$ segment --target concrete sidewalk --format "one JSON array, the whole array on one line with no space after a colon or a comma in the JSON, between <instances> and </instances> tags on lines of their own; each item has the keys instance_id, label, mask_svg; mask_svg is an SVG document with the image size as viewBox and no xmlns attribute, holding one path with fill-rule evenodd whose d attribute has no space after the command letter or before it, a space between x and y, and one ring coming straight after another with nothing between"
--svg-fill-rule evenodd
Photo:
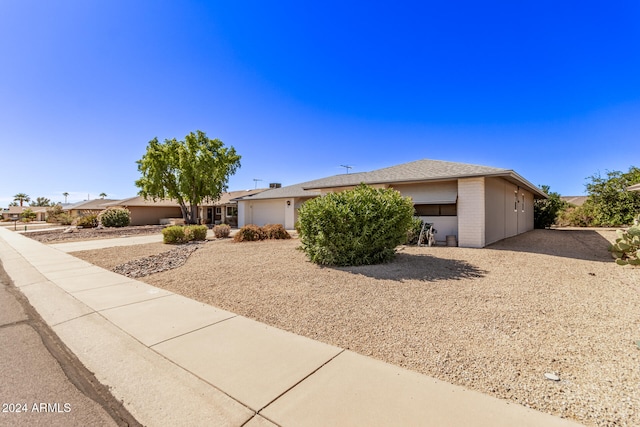
<instances>
[{"instance_id":1,"label":"concrete sidewalk","mask_svg":"<svg viewBox=\"0 0 640 427\"><path fill-rule=\"evenodd\" d=\"M6 272L61 339L142 424L153 426L176 425L237 426L443 426L569 426L578 424L450 384L342 349L289 333L232 313L212 307L99 268L60 251L4 229L0 229L0 258Z\"/></svg>"}]
</instances>

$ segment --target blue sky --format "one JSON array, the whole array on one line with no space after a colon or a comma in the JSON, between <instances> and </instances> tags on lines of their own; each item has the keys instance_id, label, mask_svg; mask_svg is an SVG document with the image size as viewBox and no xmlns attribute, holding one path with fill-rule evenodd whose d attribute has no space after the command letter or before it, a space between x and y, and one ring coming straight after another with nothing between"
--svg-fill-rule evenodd
<instances>
[{"instance_id":1,"label":"blue sky","mask_svg":"<svg viewBox=\"0 0 640 427\"><path fill-rule=\"evenodd\" d=\"M266 2L73 0L0 0L0 206L6 206L18 192L62 202L67 191L71 203L106 192L111 199L136 196L137 165L150 139L179 138L199 129L233 147L242 155L242 168L230 179L229 189L240 190L277 182L287 185L345 172L344 164L353 166L354 173L426 158L511 168L536 185L546 184L563 195L583 195L587 176L640 165L640 3L634 1L609 3L583 1L391 2Z\"/></svg>"}]
</instances>

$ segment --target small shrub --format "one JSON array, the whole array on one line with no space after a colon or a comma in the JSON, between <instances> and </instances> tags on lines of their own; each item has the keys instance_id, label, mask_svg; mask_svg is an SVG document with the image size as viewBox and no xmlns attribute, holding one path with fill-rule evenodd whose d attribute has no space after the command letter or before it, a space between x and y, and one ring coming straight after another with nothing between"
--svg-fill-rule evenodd
<instances>
[{"instance_id":1,"label":"small shrub","mask_svg":"<svg viewBox=\"0 0 640 427\"><path fill-rule=\"evenodd\" d=\"M631 226L628 230L617 230L618 237L613 245L610 245L609 250L614 258L616 258L616 263L620 265L640 265L640 226Z\"/></svg>"},{"instance_id":2,"label":"small shrub","mask_svg":"<svg viewBox=\"0 0 640 427\"><path fill-rule=\"evenodd\" d=\"M122 208L108 208L102 211L98 216L98 219L101 224L106 227L124 227L130 225L130 211L126 209Z\"/></svg>"},{"instance_id":3,"label":"small shrub","mask_svg":"<svg viewBox=\"0 0 640 427\"><path fill-rule=\"evenodd\" d=\"M185 227L177 225L175 226L171 226L167 227L162 230L163 240L164 244L174 244L185 243L187 240L185 236Z\"/></svg>"},{"instance_id":4,"label":"small shrub","mask_svg":"<svg viewBox=\"0 0 640 427\"><path fill-rule=\"evenodd\" d=\"M231 229L229 225L225 224L218 224L220 225L215 225L213 229L214 236L217 238L228 238L230 235Z\"/></svg>"},{"instance_id":5,"label":"small shrub","mask_svg":"<svg viewBox=\"0 0 640 427\"><path fill-rule=\"evenodd\" d=\"M250 224L243 227L236 233L234 237L234 241L238 242L249 241L257 241L266 239L266 235L260 226Z\"/></svg>"},{"instance_id":6,"label":"small shrub","mask_svg":"<svg viewBox=\"0 0 640 427\"><path fill-rule=\"evenodd\" d=\"M287 232L282 224L267 224L262 227L263 232L264 232L267 239L291 239L291 235Z\"/></svg>"},{"instance_id":7,"label":"small shrub","mask_svg":"<svg viewBox=\"0 0 640 427\"><path fill-rule=\"evenodd\" d=\"M414 216L411 222L411 226L407 232L407 239L406 243L413 245L418 243L419 236L422 229L423 224L423 220L419 217Z\"/></svg>"},{"instance_id":8,"label":"small shrub","mask_svg":"<svg viewBox=\"0 0 640 427\"><path fill-rule=\"evenodd\" d=\"M202 241L206 240L208 230L205 225L191 225L184 227L184 236L187 241Z\"/></svg>"},{"instance_id":9,"label":"small shrub","mask_svg":"<svg viewBox=\"0 0 640 427\"><path fill-rule=\"evenodd\" d=\"M76 226L79 226L85 228L94 228L98 226L98 222L97 215L91 214L92 215L87 215L79 217L75 220Z\"/></svg>"},{"instance_id":10,"label":"small shrub","mask_svg":"<svg viewBox=\"0 0 640 427\"><path fill-rule=\"evenodd\" d=\"M25 222L29 222L36 219L37 218L37 214L32 210L28 208L22 212L21 217L24 223Z\"/></svg>"}]
</instances>

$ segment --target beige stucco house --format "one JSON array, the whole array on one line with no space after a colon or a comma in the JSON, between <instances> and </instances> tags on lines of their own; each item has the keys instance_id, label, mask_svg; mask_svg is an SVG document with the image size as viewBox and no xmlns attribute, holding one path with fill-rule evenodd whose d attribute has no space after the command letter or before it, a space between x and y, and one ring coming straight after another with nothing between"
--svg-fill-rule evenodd
<instances>
[{"instance_id":1,"label":"beige stucco house","mask_svg":"<svg viewBox=\"0 0 640 427\"><path fill-rule=\"evenodd\" d=\"M425 159L368 172L338 175L271 190L238 199L238 226L249 224L263 225L269 223L281 223L288 229L294 228L298 209L305 201L323 194L352 188L363 183L379 188L394 188L404 195L412 198L417 214L427 222L432 223L437 231L436 239L443 241L449 236L455 236L459 246L480 248L492 243L533 229L533 207L534 199L548 198L545 193L512 170L476 165Z\"/></svg>"},{"instance_id":2,"label":"beige stucco house","mask_svg":"<svg viewBox=\"0 0 640 427\"><path fill-rule=\"evenodd\" d=\"M10 206L7 208L2 209L1 215L3 220L13 221L17 221L22 219L22 215L25 210L29 209L36 214L34 221L46 221L46 211L49 207L35 206Z\"/></svg>"},{"instance_id":3,"label":"beige stucco house","mask_svg":"<svg viewBox=\"0 0 640 427\"><path fill-rule=\"evenodd\" d=\"M163 223L169 223L164 220L182 218L182 212L180 206L176 201L168 199L157 199L159 200L146 199L140 195L132 198L123 199L105 204L106 207L117 207L129 209L131 216L131 225L157 225Z\"/></svg>"}]
</instances>

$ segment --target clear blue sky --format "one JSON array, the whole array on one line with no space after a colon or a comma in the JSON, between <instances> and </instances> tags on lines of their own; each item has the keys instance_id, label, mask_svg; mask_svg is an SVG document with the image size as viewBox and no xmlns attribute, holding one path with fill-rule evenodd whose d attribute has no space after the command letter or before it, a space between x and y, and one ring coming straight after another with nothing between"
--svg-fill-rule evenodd
<instances>
[{"instance_id":1,"label":"clear blue sky","mask_svg":"<svg viewBox=\"0 0 640 427\"><path fill-rule=\"evenodd\" d=\"M0 206L6 206L18 192L64 201L62 192L70 192L70 203L106 192L111 199L136 196L137 162L152 138L181 138L197 128L233 147L242 155L242 167L229 183L231 191L276 182L286 185L345 172L339 165L352 165L354 173L426 158L511 168L536 185L546 184L563 195L583 195L587 176L640 165L640 1L597 2L593 1L379 2L220 1L104 0L0 0Z\"/></svg>"}]
</instances>

